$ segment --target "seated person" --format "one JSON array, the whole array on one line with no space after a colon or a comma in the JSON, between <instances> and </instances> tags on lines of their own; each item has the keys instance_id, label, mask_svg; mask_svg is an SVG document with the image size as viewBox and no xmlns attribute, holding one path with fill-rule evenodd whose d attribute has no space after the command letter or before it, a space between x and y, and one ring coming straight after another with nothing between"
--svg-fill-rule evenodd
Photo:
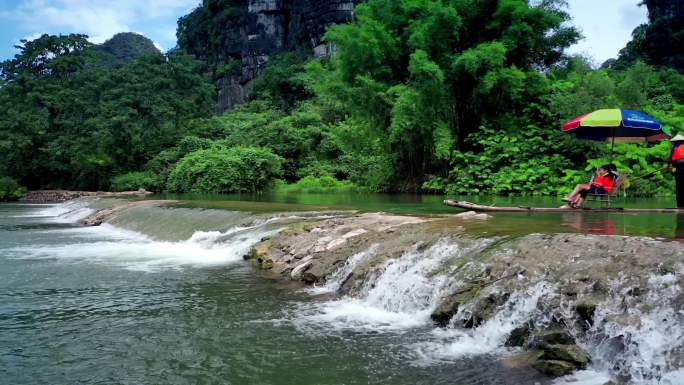
<instances>
[{"instance_id":1,"label":"seated person","mask_svg":"<svg viewBox=\"0 0 684 385\"><path fill-rule=\"evenodd\" d=\"M597 174L590 183L584 184L578 184L573 191L573 192L563 199L567 204L563 207L572 208L579 208L588 194L594 194L605 195L610 194L615 184L617 178L616 167L612 164L602 166L597 170Z\"/></svg>"}]
</instances>

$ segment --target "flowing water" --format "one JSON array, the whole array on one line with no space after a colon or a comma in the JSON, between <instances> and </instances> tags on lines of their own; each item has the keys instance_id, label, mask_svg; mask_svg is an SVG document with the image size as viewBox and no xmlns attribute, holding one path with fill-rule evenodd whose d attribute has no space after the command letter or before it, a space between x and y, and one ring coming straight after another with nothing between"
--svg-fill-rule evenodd
<instances>
[{"instance_id":1,"label":"flowing water","mask_svg":"<svg viewBox=\"0 0 684 385\"><path fill-rule=\"evenodd\" d=\"M243 210L136 207L114 221L98 227L80 227L76 222L93 211L84 202L56 205L0 204L0 384L442 384L548 384L554 382L531 369L508 364L505 358L515 352L503 346L509 332L531 318L541 322L547 317L540 304L554 298L554 283L542 281L512 294L494 317L476 329L435 328L428 317L444 293L460 284L443 267L449 262L469 260L497 241L498 233L536 227L548 229L554 217L502 219L496 227L474 227L473 232L486 235L464 242L441 241L427 248L417 247L379 267L365 282L359 295L338 297L334 294L354 269L377 252L377 245L350 257L321 287L303 289L263 277L242 259L254 243L279 231L286 223L329 215L286 213L303 209L300 202L283 214L268 213L269 209ZM674 274L651 278L651 306L637 311L643 322L629 327L612 321L611 314L619 311L618 300L602 305L597 316L603 328L593 330L582 344L597 359L588 370L554 381L558 384L605 384L615 372L627 372L643 384L680 384L684 375L670 366L673 352L684 347L684 316L661 299L683 295ZM676 217L668 218L662 226L646 230L668 238L676 236ZM584 222L576 227L565 222L559 228L586 232ZM616 349L614 341L619 335L632 340ZM580 221L602 221L621 217L601 216ZM640 227L623 219L621 230Z\"/></svg>"}]
</instances>

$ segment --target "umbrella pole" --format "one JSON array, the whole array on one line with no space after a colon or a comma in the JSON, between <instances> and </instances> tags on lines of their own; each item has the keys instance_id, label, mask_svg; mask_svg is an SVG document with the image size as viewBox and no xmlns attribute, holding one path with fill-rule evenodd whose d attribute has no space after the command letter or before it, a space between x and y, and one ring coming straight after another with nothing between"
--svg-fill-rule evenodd
<instances>
[{"instance_id":1,"label":"umbrella pole","mask_svg":"<svg viewBox=\"0 0 684 385\"><path fill-rule=\"evenodd\" d=\"M614 159L614 153L615 135L615 129L613 126L612 131L613 135L612 136L612 140L610 156L610 162L612 163Z\"/></svg>"}]
</instances>

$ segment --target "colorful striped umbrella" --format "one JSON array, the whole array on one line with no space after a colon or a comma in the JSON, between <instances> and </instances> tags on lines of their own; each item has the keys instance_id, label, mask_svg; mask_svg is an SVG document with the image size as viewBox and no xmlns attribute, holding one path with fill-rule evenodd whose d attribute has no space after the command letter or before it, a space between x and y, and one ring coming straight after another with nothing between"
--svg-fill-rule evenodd
<instances>
[{"instance_id":1,"label":"colorful striped umbrella","mask_svg":"<svg viewBox=\"0 0 684 385\"><path fill-rule=\"evenodd\" d=\"M602 141L606 141L612 139L613 143L617 141L623 143L638 143L648 141L656 141L670 138L670 133L662 124L652 117L644 113L639 111L620 109L602 109L575 118L564 124L562 128L565 133L572 133L579 139L584 139Z\"/></svg>"}]
</instances>

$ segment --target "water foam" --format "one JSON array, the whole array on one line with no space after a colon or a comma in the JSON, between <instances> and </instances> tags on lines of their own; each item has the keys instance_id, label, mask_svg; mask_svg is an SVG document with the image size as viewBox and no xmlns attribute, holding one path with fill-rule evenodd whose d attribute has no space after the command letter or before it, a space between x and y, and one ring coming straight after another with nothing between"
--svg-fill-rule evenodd
<instances>
[{"instance_id":1,"label":"water foam","mask_svg":"<svg viewBox=\"0 0 684 385\"><path fill-rule=\"evenodd\" d=\"M592 370L581 370L569 375L556 379L551 385L604 385L610 382L613 379L605 373Z\"/></svg>"},{"instance_id":2,"label":"water foam","mask_svg":"<svg viewBox=\"0 0 684 385\"><path fill-rule=\"evenodd\" d=\"M543 317L537 305L542 298L555 295L553 286L545 282L540 282L535 285L524 290L520 290L513 293L495 316L476 328L470 329L453 328L437 329L433 331L433 340L428 342L416 344L414 348L421 365L428 365L434 362L447 361L467 356L505 352L504 343L512 331L531 319L537 319Z\"/></svg>"},{"instance_id":3,"label":"water foam","mask_svg":"<svg viewBox=\"0 0 684 385\"><path fill-rule=\"evenodd\" d=\"M31 218L42 219L50 222L61 223L75 223L85 218L94 212L94 210L88 207L88 200L73 200L71 201L59 204L50 204L30 205L33 206L37 206L35 209L24 214L13 216L15 218Z\"/></svg>"},{"instance_id":4,"label":"water foam","mask_svg":"<svg viewBox=\"0 0 684 385\"><path fill-rule=\"evenodd\" d=\"M590 337L583 345L590 353L593 360L592 369L603 372L630 378L630 384L684 384L684 370L678 369L684 356L684 311L675 309L671 301L684 295L680 282L682 273L652 276L648 279L646 293L639 297L640 306L626 305L624 289L619 289L619 282L616 282L613 297L597 308L594 325L589 332Z\"/></svg>"},{"instance_id":5,"label":"water foam","mask_svg":"<svg viewBox=\"0 0 684 385\"><path fill-rule=\"evenodd\" d=\"M36 245L29 247L12 248L5 251L11 258L24 259L53 259L63 262L83 262L100 263L132 270L153 272L163 269L179 269L185 267L198 267L224 265L240 261L250 248L264 237L271 236L280 230L266 227L236 227L225 232L196 232L187 240L179 242L155 241L139 233L125 230L107 224L98 227L58 230L52 230L68 232L75 242L62 245Z\"/></svg>"},{"instance_id":6,"label":"water foam","mask_svg":"<svg viewBox=\"0 0 684 385\"><path fill-rule=\"evenodd\" d=\"M306 289L307 292L311 294L324 294L337 292L359 264L373 256L377 253L378 244L373 244L369 249L358 253L352 256L341 266L327 278L326 283L322 286L314 286Z\"/></svg>"},{"instance_id":7,"label":"water foam","mask_svg":"<svg viewBox=\"0 0 684 385\"><path fill-rule=\"evenodd\" d=\"M300 310L299 326L321 325L327 329L331 327L340 330L350 329L361 330L402 330L430 324L430 315L449 283L449 278L439 271L448 259L463 255L469 250L454 243L442 241L423 251L416 250L404 253L400 258L388 260L380 269L381 275L373 282L367 280L359 298L347 296L340 299L317 304ZM351 264L358 263L358 259L366 258L363 254L357 254ZM338 278L347 270L344 266ZM335 276L331 288L337 285Z\"/></svg>"}]
</instances>

